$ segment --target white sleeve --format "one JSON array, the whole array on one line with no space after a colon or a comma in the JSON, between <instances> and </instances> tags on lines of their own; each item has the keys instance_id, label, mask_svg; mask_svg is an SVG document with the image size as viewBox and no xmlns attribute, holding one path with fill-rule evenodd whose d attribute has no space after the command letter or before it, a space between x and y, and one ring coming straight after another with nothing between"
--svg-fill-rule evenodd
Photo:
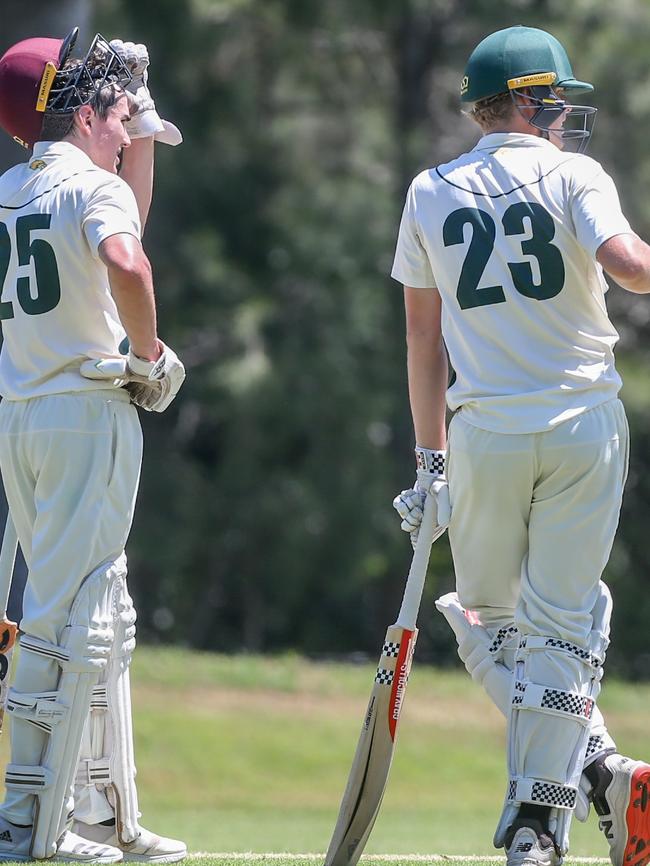
<instances>
[{"instance_id":1,"label":"white sleeve","mask_svg":"<svg viewBox=\"0 0 650 866\"><path fill-rule=\"evenodd\" d=\"M608 239L620 234L633 233L628 221L622 212L617 191L613 180L596 162L597 170L585 179L577 177L571 199L571 211L578 241L591 257L595 257L598 248Z\"/></svg>"},{"instance_id":2,"label":"white sleeve","mask_svg":"<svg viewBox=\"0 0 650 866\"><path fill-rule=\"evenodd\" d=\"M141 227L136 199L127 183L116 176L108 178L102 182L88 195L85 205L82 227L92 253L97 257L100 244L107 238L115 234L126 233L141 239Z\"/></svg>"},{"instance_id":3,"label":"white sleeve","mask_svg":"<svg viewBox=\"0 0 650 866\"><path fill-rule=\"evenodd\" d=\"M397 281L407 286L415 288L435 288L436 284L429 259L420 237L420 231L416 216L417 204L413 182L408 191L400 225L395 255L391 275Z\"/></svg>"}]
</instances>

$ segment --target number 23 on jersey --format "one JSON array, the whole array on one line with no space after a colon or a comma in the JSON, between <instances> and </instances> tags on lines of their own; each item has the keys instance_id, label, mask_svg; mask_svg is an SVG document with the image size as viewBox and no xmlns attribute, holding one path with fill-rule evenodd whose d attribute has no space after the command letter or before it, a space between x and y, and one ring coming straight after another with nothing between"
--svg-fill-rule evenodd
<instances>
[{"instance_id":1,"label":"number 23 on jersey","mask_svg":"<svg viewBox=\"0 0 650 866\"><path fill-rule=\"evenodd\" d=\"M506 236L531 235L520 242L522 254L536 258L539 268L539 282L535 281L531 265L529 261L507 262L514 287L521 295L536 300L546 300L554 297L562 291L565 279L564 263L559 248L551 243L555 233L555 225L552 218L542 205L532 202L517 202L508 207L502 217L499 229L490 214L478 208L464 207L453 211L447 218L443 226L443 242L446 247L464 243L464 227L469 224L472 232L470 242L460 272L456 294L461 310L505 302L507 298L502 285L479 287L482 276L494 249L498 230L502 230ZM530 228L524 223L527 217Z\"/></svg>"}]
</instances>

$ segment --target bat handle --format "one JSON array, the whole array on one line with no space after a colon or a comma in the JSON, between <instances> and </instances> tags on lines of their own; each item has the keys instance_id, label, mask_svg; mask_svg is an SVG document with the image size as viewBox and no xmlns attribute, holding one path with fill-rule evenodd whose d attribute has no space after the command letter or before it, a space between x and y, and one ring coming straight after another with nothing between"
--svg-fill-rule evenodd
<instances>
[{"instance_id":1,"label":"bat handle","mask_svg":"<svg viewBox=\"0 0 650 866\"><path fill-rule=\"evenodd\" d=\"M436 509L435 496L427 495L425 501L423 516L404 592L403 598L396 625L409 630L415 629L419 609L423 592L432 543L444 532L437 525L434 516Z\"/></svg>"},{"instance_id":2,"label":"bat handle","mask_svg":"<svg viewBox=\"0 0 650 866\"><path fill-rule=\"evenodd\" d=\"M18 541L17 533L11 515L8 510L0 552L0 603L5 620L6 619L7 609L17 551Z\"/></svg>"}]
</instances>

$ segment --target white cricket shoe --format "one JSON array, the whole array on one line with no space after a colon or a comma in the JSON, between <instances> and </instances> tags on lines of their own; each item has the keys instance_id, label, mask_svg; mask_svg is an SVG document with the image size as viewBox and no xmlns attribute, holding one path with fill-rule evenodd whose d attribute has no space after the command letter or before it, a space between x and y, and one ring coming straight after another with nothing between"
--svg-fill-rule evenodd
<instances>
[{"instance_id":1,"label":"white cricket shoe","mask_svg":"<svg viewBox=\"0 0 650 866\"><path fill-rule=\"evenodd\" d=\"M120 862L123 858L122 851L107 844L98 844L84 839L70 831L65 831L57 842L57 850L54 856L46 861L50 863L91 863L108 864ZM8 822L0 816L0 862L27 861L34 861L30 851L32 836L32 827L18 827Z\"/></svg>"},{"instance_id":2,"label":"white cricket shoe","mask_svg":"<svg viewBox=\"0 0 650 866\"><path fill-rule=\"evenodd\" d=\"M592 790L590 798L599 817L599 826L607 838L610 849L610 858L613 866L646 866L650 861L650 764L625 757L619 754L610 754L598 763L597 771L598 781Z\"/></svg>"},{"instance_id":3,"label":"white cricket shoe","mask_svg":"<svg viewBox=\"0 0 650 866\"><path fill-rule=\"evenodd\" d=\"M522 826L515 831L511 842L506 847L506 866L557 866L562 862L557 850L553 838L545 832L538 832L530 826Z\"/></svg>"},{"instance_id":4,"label":"white cricket shoe","mask_svg":"<svg viewBox=\"0 0 650 866\"><path fill-rule=\"evenodd\" d=\"M74 821L73 826L75 832L86 839L112 846L121 850L124 862L159 863L171 863L184 859L187 855L187 846L181 841L156 835L144 828L140 827L140 834L133 842L123 843L118 839L114 824L88 824L78 821Z\"/></svg>"}]
</instances>

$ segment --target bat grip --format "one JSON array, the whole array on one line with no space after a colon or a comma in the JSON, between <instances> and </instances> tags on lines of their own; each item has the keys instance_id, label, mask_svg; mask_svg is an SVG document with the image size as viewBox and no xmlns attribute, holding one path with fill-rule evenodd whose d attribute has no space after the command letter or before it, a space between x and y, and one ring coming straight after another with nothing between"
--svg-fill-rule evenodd
<instances>
[{"instance_id":1,"label":"bat grip","mask_svg":"<svg viewBox=\"0 0 650 866\"><path fill-rule=\"evenodd\" d=\"M396 625L409 630L415 629L419 609L421 602L431 549L434 540L440 536L444 530L440 530L434 517L436 510L435 496L427 495L425 501L423 516L412 560Z\"/></svg>"},{"instance_id":2,"label":"bat grip","mask_svg":"<svg viewBox=\"0 0 650 866\"><path fill-rule=\"evenodd\" d=\"M8 511L0 552L0 603L5 620L6 619L7 609L17 551L18 539L13 520Z\"/></svg>"}]
</instances>

